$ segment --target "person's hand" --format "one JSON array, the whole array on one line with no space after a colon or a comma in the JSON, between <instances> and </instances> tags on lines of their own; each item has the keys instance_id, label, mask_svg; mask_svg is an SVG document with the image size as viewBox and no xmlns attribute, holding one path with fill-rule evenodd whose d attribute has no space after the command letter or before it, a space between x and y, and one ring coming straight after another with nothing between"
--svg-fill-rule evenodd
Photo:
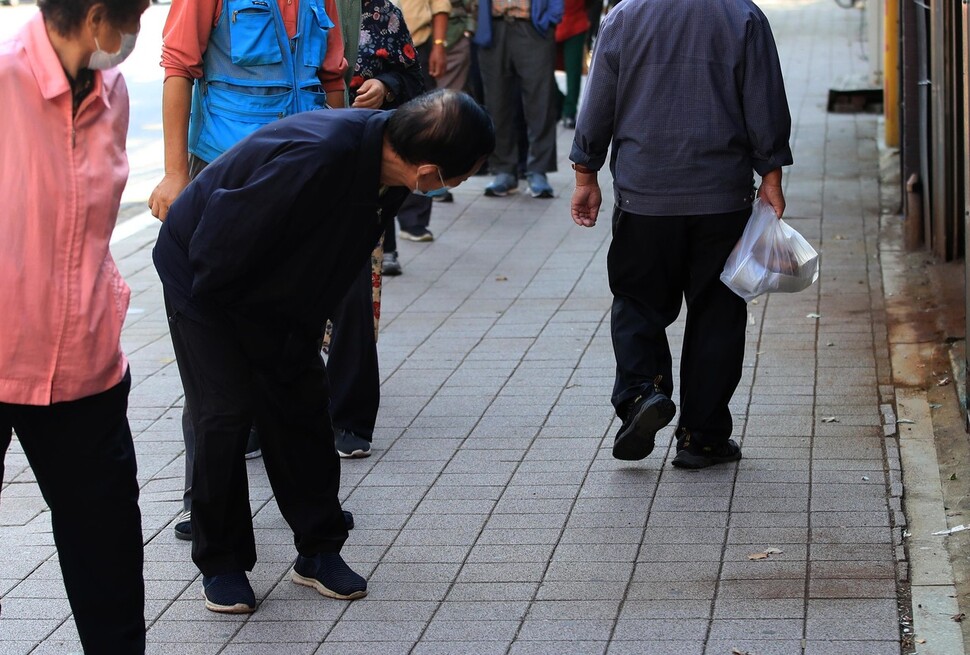
<instances>
[{"instance_id":1,"label":"person's hand","mask_svg":"<svg viewBox=\"0 0 970 655\"><path fill-rule=\"evenodd\" d=\"M786 205L783 191L780 184L767 184L763 182L758 190L758 197L770 205L774 210L778 219L782 218Z\"/></svg>"},{"instance_id":2,"label":"person's hand","mask_svg":"<svg viewBox=\"0 0 970 655\"><path fill-rule=\"evenodd\" d=\"M152 192L148 202L152 215L163 222L166 220L169 209L171 205L182 191L189 184L190 179L187 173L167 173Z\"/></svg>"},{"instance_id":3,"label":"person's hand","mask_svg":"<svg viewBox=\"0 0 970 655\"><path fill-rule=\"evenodd\" d=\"M387 92L387 88L384 83L374 78L371 78L364 81L362 85L358 89L356 97L351 108L374 109L378 109L383 105Z\"/></svg>"},{"instance_id":4,"label":"person's hand","mask_svg":"<svg viewBox=\"0 0 970 655\"><path fill-rule=\"evenodd\" d=\"M571 199L571 214L575 224L586 227L593 227L596 223L602 200L601 190L595 177L592 182L584 184L577 184Z\"/></svg>"},{"instance_id":5,"label":"person's hand","mask_svg":"<svg viewBox=\"0 0 970 655\"><path fill-rule=\"evenodd\" d=\"M440 45L433 45L429 58L428 65L428 74L433 78L438 78L444 75L447 70L447 56L445 46Z\"/></svg>"}]
</instances>

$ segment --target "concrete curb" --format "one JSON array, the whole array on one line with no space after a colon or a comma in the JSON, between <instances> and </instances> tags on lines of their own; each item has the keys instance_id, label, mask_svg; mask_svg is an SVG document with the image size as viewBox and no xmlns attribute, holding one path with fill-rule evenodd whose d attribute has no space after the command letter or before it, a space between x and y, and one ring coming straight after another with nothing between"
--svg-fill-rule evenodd
<instances>
[{"instance_id":1,"label":"concrete curb","mask_svg":"<svg viewBox=\"0 0 970 655\"><path fill-rule=\"evenodd\" d=\"M963 655L965 651L961 628L951 617L959 612L952 569L945 543L946 536L932 534L948 528L944 505L937 453L929 404L923 391L912 389L896 389L896 396L899 421L899 437L905 494L905 509L911 535L903 541L908 551L913 611L914 646L920 655Z\"/></svg>"}]
</instances>

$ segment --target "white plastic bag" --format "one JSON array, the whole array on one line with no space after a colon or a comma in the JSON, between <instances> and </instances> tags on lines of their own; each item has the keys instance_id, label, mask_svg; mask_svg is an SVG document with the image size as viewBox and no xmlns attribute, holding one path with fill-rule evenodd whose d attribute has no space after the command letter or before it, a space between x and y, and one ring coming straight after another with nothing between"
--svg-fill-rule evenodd
<instances>
[{"instance_id":1,"label":"white plastic bag","mask_svg":"<svg viewBox=\"0 0 970 655\"><path fill-rule=\"evenodd\" d=\"M772 206L758 198L753 206L751 216L738 243L728 258L720 278L725 285L746 301L768 292L796 292L806 289L818 279L818 253L800 234L776 216Z\"/></svg>"}]
</instances>

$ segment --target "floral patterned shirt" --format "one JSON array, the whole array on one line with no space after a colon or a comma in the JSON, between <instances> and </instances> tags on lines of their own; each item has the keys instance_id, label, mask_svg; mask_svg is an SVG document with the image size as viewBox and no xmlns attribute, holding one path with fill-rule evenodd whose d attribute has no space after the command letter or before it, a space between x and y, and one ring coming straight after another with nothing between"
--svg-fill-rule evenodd
<instances>
[{"instance_id":1,"label":"floral patterned shirt","mask_svg":"<svg viewBox=\"0 0 970 655\"><path fill-rule=\"evenodd\" d=\"M361 30L357 59L350 85L350 91L353 96L366 79L374 78L391 71L414 73L420 70L410 33L400 10L388 0L361 0Z\"/></svg>"}]
</instances>

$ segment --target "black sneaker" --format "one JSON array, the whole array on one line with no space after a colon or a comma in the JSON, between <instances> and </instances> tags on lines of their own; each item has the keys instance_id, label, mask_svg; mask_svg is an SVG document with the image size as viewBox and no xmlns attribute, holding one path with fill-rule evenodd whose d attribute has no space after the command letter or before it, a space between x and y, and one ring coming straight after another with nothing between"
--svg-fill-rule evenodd
<instances>
[{"instance_id":1,"label":"black sneaker","mask_svg":"<svg viewBox=\"0 0 970 655\"><path fill-rule=\"evenodd\" d=\"M348 531L354 529L355 525L354 516L351 512L346 510L342 510L343 517L345 522L346 528Z\"/></svg>"},{"instance_id":2,"label":"black sneaker","mask_svg":"<svg viewBox=\"0 0 970 655\"><path fill-rule=\"evenodd\" d=\"M192 537L191 524L191 510L184 510L177 518L173 530L177 539L191 541Z\"/></svg>"},{"instance_id":3,"label":"black sneaker","mask_svg":"<svg viewBox=\"0 0 970 655\"><path fill-rule=\"evenodd\" d=\"M261 456L261 451L259 437L255 426L252 426L250 430L245 453L245 459L253 459Z\"/></svg>"},{"instance_id":4,"label":"black sneaker","mask_svg":"<svg viewBox=\"0 0 970 655\"><path fill-rule=\"evenodd\" d=\"M615 439L612 451L613 458L630 461L641 460L648 456L654 448L656 432L668 424L675 415L676 407L672 400L660 391L658 387L660 376L654 381L654 390L648 394L636 398L630 406L625 419Z\"/></svg>"},{"instance_id":5,"label":"black sneaker","mask_svg":"<svg viewBox=\"0 0 970 655\"><path fill-rule=\"evenodd\" d=\"M425 227L416 227L407 230L401 229L398 234L399 238L411 241L420 242L430 242L434 240L434 236L432 232Z\"/></svg>"},{"instance_id":6,"label":"black sneaker","mask_svg":"<svg viewBox=\"0 0 970 655\"><path fill-rule=\"evenodd\" d=\"M344 600L355 600L367 595L367 584L365 579L351 569L344 561L339 553L321 553L313 557L298 555L291 578L294 583L312 588L322 595L332 598Z\"/></svg>"},{"instance_id":7,"label":"black sneaker","mask_svg":"<svg viewBox=\"0 0 970 655\"><path fill-rule=\"evenodd\" d=\"M338 455L342 458L364 458L369 456L371 452L371 443L361 436L349 430L341 428L335 428L335 444Z\"/></svg>"},{"instance_id":8,"label":"black sneaker","mask_svg":"<svg viewBox=\"0 0 970 655\"><path fill-rule=\"evenodd\" d=\"M395 251L390 251L388 252L384 252L382 258L382 275L387 276L398 276L402 274L403 270L399 260L398 253Z\"/></svg>"},{"instance_id":9,"label":"black sneaker","mask_svg":"<svg viewBox=\"0 0 970 655\"><path fill-rule=\"evenodd\" d=\"M203 577L203 594L206 609L218 613L241 614L254 612L256 608L255 595L246 575L244 572Z\"/></svg>"},{"instance_id":10,"label":"black sneaker","mask_svg":"<svg viewBox=\"0 0 970 655\"><path fill-rule=\"evenodd\" d=\"M716 464L736 461L742 459L742 453L739 445L732 439L713 445L706 445L698 442L695 435L685 428L679 428L677 436L677 452L671 463L674 467L689 469L697 469L706 468Z\"/></svg>"}]
</instances>

